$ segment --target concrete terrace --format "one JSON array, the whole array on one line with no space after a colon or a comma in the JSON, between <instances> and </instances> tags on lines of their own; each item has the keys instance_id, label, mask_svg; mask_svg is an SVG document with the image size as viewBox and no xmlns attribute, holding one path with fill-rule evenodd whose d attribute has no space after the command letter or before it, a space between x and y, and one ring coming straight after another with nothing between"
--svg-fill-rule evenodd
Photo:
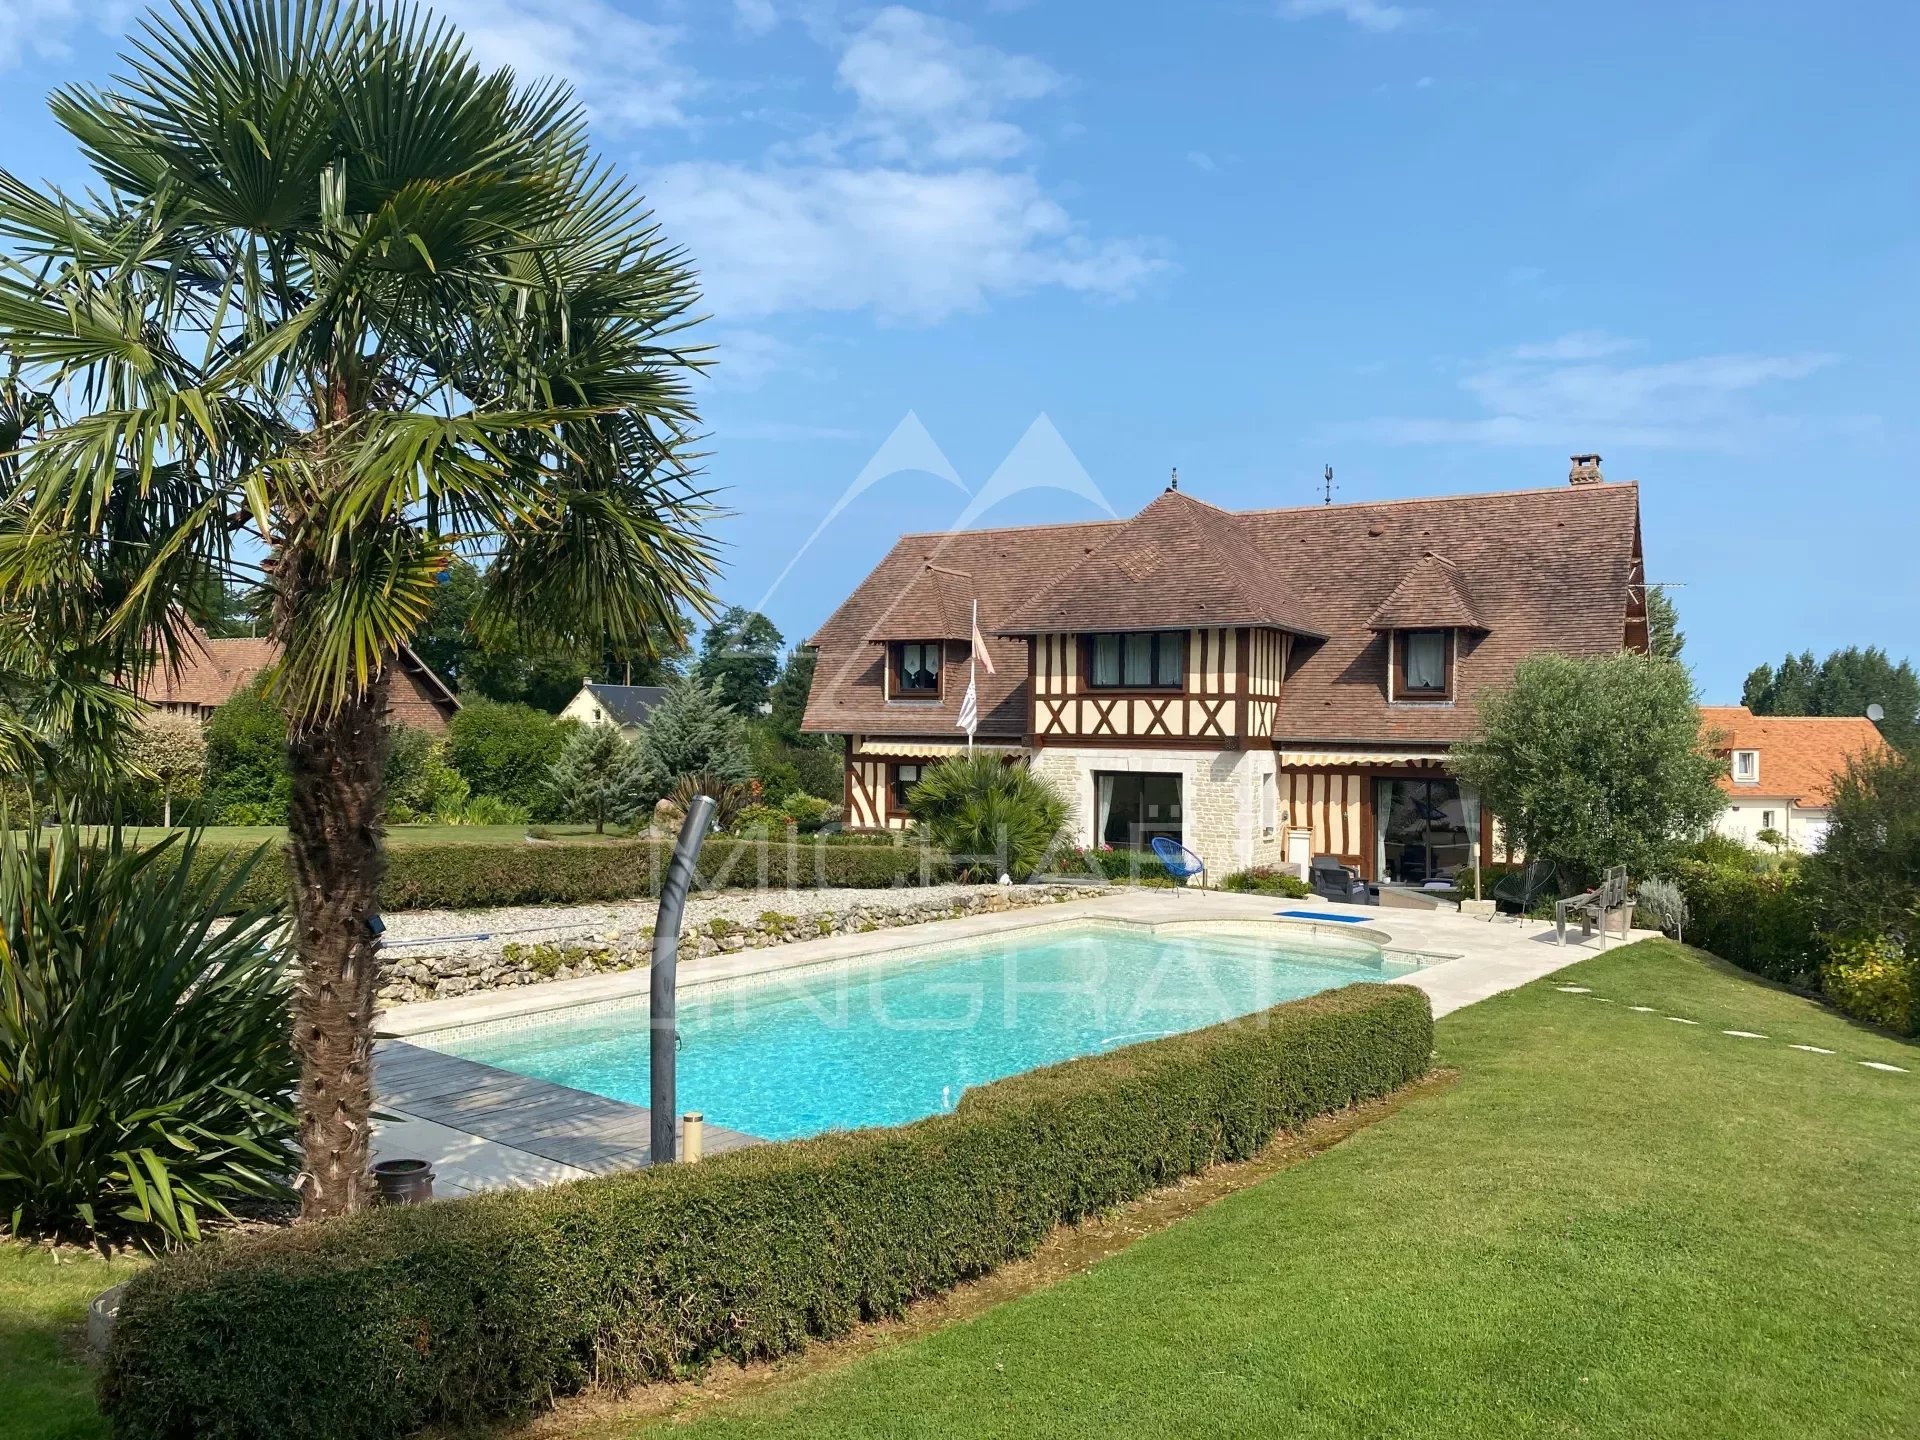
<instances>
[{"instance_id":1,"label":"concrete terrace","mask_svg":"<svg viewBox=\"0 0 1920 1440\"><path fill-rule=\"evenodd\" d=\"M644 1005L650 971L641 969L400 1006L383 1016L376 1060L377 1103L375 1158L418 1157L434 1162L437 1195L553 1183L648 1164L648 1110L448 1055L432 1048L433 1036L503 1020L560 1013L580 1007ZM1080 921L1109 920L1154 925L1199 921L1272 922L1276 928L1371 940L1393 957L1420 965L1397 979L1429 994L1436 1017L1529 982L1599 951L1602 937L1558 946L1550 923L1502 918L1488 922L1445 911L1349 907L1214 891L1120 890L1063 904L970 916L866 933L842 935L681 962L682 987L851 961ZM705 1143L709 1155L757 1141L708 1122ZM1283 911L1317 911L1362 917L1359 925L1278 919Z\"/></svg>"}]
</instances>

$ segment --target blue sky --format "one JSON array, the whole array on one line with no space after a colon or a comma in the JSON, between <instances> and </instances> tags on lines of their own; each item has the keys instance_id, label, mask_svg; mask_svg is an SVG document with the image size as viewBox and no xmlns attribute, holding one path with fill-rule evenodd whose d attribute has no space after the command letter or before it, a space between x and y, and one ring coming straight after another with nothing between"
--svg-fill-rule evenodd
<instances>
[{"instance_id":1,"label":"blue sky","mask_svg":"<svg viewBox=\"0 0 1920 1440\"><path fill-rule=\"evenodd\" d=\"M1601 451L1609 477L1640 479L1651 576L1673 584L1704 696L1730 701L1749 667L1791 649L1872 643L1917 653L1916 334L1920 334L1918 17L1906 5L1390 3L1385 0L954 0L911 7L791 0L444 0L487 62L571 78L592 112L598 143L645 184L664 224L702 269L721 366L704 389L713 482L728 489L726 600L763 605L792 640L806 636L902 530L1132 513L1179 467L1184 489L1230 508L1310 503L1329 463L1345 501L1563 483L1570 451ZM106 76L135 6L110 0L0 0L0 163L26 177L83 181L76 155L44 114L52 85Z\"/></svg>"}]
</instances>

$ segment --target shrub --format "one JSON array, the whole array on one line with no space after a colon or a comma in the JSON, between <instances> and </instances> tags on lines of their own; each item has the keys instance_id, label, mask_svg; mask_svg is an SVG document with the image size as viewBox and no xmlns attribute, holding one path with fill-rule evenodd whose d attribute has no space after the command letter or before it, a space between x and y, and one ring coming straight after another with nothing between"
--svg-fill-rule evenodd
<instances>
[{"instance_id":1,"label":"shrub","mask_svg":"<svg viewBox=\"0 0 1920 1440\"><path fill-rule=\"evenodd\" d=\"M670 839L637 839L602 843L414 843L388 848L380 898L382 909L477 909L513 905L567 904L657 896L671 845ZM947 882L953 871L944 857L915 845L891 845L867 836L858 843L823 836L789 841L712 835L701 852L698 877L701 888L897 888ZM230 906L284 901L290 885L284 857L275 854L253 870ZM205 870L232 863L236 850L202 845L196 864Z\"/></svg>"},{"instance_id":2,"label":"shrub","mask_svg":"<svg viewBox=\"0 0 1920 1440\"><path fill-rule=\"evenodd\" d=\"M650 712L637 738L642 760L660 795L682 776L701 774L732 782L744 782L750 778L751 768L745 724L720 699L716 690L691 679L681 679L670 684L658 705Z\"/></svg>"},{"instance_id":3,"label":"shrub","mask_svg":"<svg viewBox=\"0 0 1920 1440\"><path fill-rule=\"evenodd\" d=\"M445 812L458 813L468 800L470 783L447 761L445 745L420 728L404 725L389 727L387 759L384 770L387 820L396 823L410 823Z\"/></svg>"},{"instance_id":4,"label":"shrub","mask_svg":"<svg viewBox=\"0 0 1920 1440\"><path fill-rule=\"evenodd\" d=\"M714 1360L776 1357L964 1282L1032 1251L1053 1230L1217 1163L1251 1157L1279 1130L1394 1090L1428 1070L1433 1030L1426 997L1410 987L1359 985L1281 1006L1245 1020L1069 1062L969 1090L955 1111L899 1128L857 1131L733 1152L699 1163L362 1215L240 1240L168 1260L133 1279L123 1302L103 1400L120 1440L261 1436L363 1440L526 1413L567 1392L685 1375Z\"/></svg>"},{"instance_id":5,"label":"shrub","mask_svg":"<svg viewBox=\"0 0 1920 1440\"><path fill-rule=\"evenodd\" d=\"M817 830L837 815L839 807L835 804L811 794L793 792L780 802L779 810L804 833Z\"/></svg>"},{"instance_id":6,"label":"shrub","mask_svg":"<svg viewBox=\"0 0 1920 1440\"><path fill-rule=\"evenodd\" d=\"M1810 900L1823 930L1838 936L1865 934L1889 936L1911 947L1920 946L1920 761L1891 751L1880 756L1855 759L1834 782L1828 828L1822 849L1805 862L1804 873Z\"/></svg>"},{"instance_id":7,"label":"shrub","mask_svg":"<svg viewBox=\"0 0 1920 1440\"><path fill-rule=\"evenodd\" d=\"M1271 895L1297 899L1310 897L1313 892L1307 883L1291 873L1266 866L1259 866L1228 874L1220 883L1222 890Z\"/></svg>"},{"instance_id":8,"label":"shrub","mask_svg":"<svg viewBox=\"0 0 1920 1440\"><path fill-rule=\"evenodd\" d=\"M747 785L712 774L686 774L676 780L666 796L684 817L696 796L705 795L715 801L714 824L718 829L729 829L747 808L750 794Z\"/></svg>"},{"instance_id":9,"label":"shrub","mask_svg":"<svg viewBox=\"0 0 1920 1440\"><path fill-rule=\"evenodd\" d=\"M1101 846L1090 849L1059 845L1044 867L1044 878L1068 881L1103 879L1111 882L1165 887L1173 884L1164 867L1150 850Z\"/></svg>"},{"instance_id":10,"label":"shrub","mask_svg":"<svg viewBox=\"0 0 1920 1440\"><path fill-rule=\"evenodd\" d=\"M500 826L527 825L531 817L527 807L489 795L471 797L454 817L435 816L444 823L478 826Z\"/></svg>"},{"instance_id":11,"label":"shrub","mask_svg":"<svg viewBox=\"0 0 1920 1440\"><path fill-rule=\"evenodd\" d=\"M293 1121L283 1108L293 1082L281 922L271 907L252 908L218 931L210 924L250 882L251 860L216 876L198 862L197 836L173 836L141 852L124 849L117 829L95 843L67 822L48 835L0 831L0 1225L70 1235L129 1235L144 1242L196 1240L202 1215L223 1213L240 1197L285 1196Z\"/></svg>"},{"instance_id":12,"label":"shrub","mask_svg":"<svg viewBox=\"0 0 1920 1440\"><path fill-rule=\"evenodd\" d=\"M1889 937L1856 935L1831 942L1829 962L1822 975L1824 989L1836 1007L1846 1014L1905 1036L1920 1035L1920 956Z\"/></svg>"},{"instance_id":13,"label":"shrub","mask_svg":"<svg viewBox=\"0 0 1920 1440\"><path fill-rule=\"evenodd\" d=\"M1637 889L1635 922L1645 928L1656 928L1683 941L1690 914L1686 897L1680 886L1671 880L1655 877L1642 882Z\"/></svg>"},{"instance_id":14,"label":"shrub","mask_svg":"<svg viewBox=\"0 0 1920 1440\"><path fill-rule=\"evenodd\" d=\"M195 715L177 712L155 711L142 715L130 741L129 761L158 792L160 824L170 827L174 822L176 802L198 799L204 783L208 752L206 728Z\"/></svg>"},{"instance_id":15,"label":"shrub","mask_svg":"<svg viewBox=\"0 0 1920 1440\"><path fill-rule=\"evenodd\" d=\"M1689 912L1692 942L1734 964L1774 980L1804 986L1816 984L1823 951L1814 929L1812 908L1794 870L1761 873L1683 859L1674 866L1671 878L1678 884Z\"/></svg>"},{"instance_id":16,"label":"shrub","mask_svg":"<svg viewBox=\"0 0 1920 1440\"><path fill-rule=\"evenodd\" d=\"M549 773L549 786L563 819L594 821L596 833L603 833L609 821L623 825L659 797L638 743L626 740L618 729L610 725L588 725L571 734Z\"/></svg>"},{"instance_id":17,"label":"shrub","mask_svg":"<svg viewBox=\"0 0 1920 1440\"><path fill-rule=\"evenodd\" d=\"M934 844L968 867L995 877L1004 872L1023 882L1050 858L1067 819L1067 803L1057 787L1022 764L1008 764L995 753L984 752L953 758L931 768L909 793L909 806L916 820L925 826Z\"/></svg>"},{"instance_id":18,"label":"shrub","mask_svg":"<svg viewBox=\"0 0 1920 1440\"><path fill-rule=\"evenodd\" d=\"M536 820L559 818L547 784L550 769L576 726L523 704L468 698L450 722L446 757L467 781L472 793L525 808Z\"/></svg>"},{"instance_id":19,"label":"shrub","mask_svg":"<svg viewBox=\"0 0 1920 1440\"><path fill-rule=\"evenodd\" d=\"M241 689L215 710L206 724L206 767L205 794L207 809L227 823L284 824L290 787L286 766L287 727L283 711L265 695L263 678ZM227 819L228 814L243 812L260 818L244 821Z\"/></svg>"}]
</instances>

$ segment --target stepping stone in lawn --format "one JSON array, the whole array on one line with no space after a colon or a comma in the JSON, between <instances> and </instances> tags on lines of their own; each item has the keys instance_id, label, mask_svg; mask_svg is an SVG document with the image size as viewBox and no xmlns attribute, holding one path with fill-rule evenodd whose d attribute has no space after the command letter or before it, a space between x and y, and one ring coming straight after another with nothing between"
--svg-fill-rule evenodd
<instances>
[{"instance_id":1,"label":"stepping stone in lawn","mask_svg":"<svg viewBox=\"0 0 1920 1440\"><path fill-rule=\"evenodd\" d=\"M1563 993L1578 994L1592 994L1590 987L1567 984L1558 986L1555 988Z\"/></svg>"},{"instance_id":2,"label":"stepping stone in lawn","mask_svg":"<svg viewBox=\"0 0 1920 1440\"><path fill-rule=\"evenodd\" d=\"M1837 1052L1827 1048L1806 1044L1791 1044L1790 1048L1811 1053L1830 1055Z\"/></svg>"},{"instance_id":3,"label":"stepping stone in lawn","mask_svg":"<svg viewBox=\"0 0 1920 1440\"><path fill-rule=\"evenodd\" d=\"M1880 1071L1895 1073L1908 1073L1904 1068L1883 1062L1869 1061L1861 1061L1862 1066Z\"/></svg>"},{"instance_id":4,"label":"stepping stone in lawn","mask_svg":"<svg viewBox=\"0 0 1920 1440\"><path fill-rule=\"evenodd\" d=\"M1641 1013L1656 1013L1655 1008L1643 1005L1636 1005L1628 1007L1630 1010Z\"/></svg>"},{"instance_id":5,"label":"stepping stone in lawn","mask_svg":"<svg viewBox=\"0 0 1920 1440\"><path fill-rule=\"evenodd\" d=\"M1690 1025L1697 1025L1701 1022L1681 1017L1668 1016L1667 1019L1675 1023L1680 1023Z\"/></svg>"},{"instance_id":6,"label":"stepping stone in lawn","mask_svg":"<svg viewBox=\"0 0 1920 1440\"><path fill-rule=\"evenodd\" d=\"M1725 1035L1740 1038L1768 1039L1766 1035L1755 1032L1729 1029L1721 1032Z\"/></svg>"}]
</instances>

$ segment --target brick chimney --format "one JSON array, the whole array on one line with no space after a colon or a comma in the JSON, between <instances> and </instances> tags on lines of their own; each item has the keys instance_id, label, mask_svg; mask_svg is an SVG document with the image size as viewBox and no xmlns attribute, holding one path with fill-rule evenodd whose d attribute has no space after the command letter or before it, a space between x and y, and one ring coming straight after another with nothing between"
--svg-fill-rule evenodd
<instances>
[{"instance_id":1,"label":"brick chimney","mask_svg":"<svg viewBox=\"0 0 1920 1440\"><path fill-rule=\"evenodd\" d=\"M1573 486L1595 485L1605 483L1601 468L1601 456L1597 454L1577 454L1572 456L1569 481Z\"/></svg>"}]
</instances>

